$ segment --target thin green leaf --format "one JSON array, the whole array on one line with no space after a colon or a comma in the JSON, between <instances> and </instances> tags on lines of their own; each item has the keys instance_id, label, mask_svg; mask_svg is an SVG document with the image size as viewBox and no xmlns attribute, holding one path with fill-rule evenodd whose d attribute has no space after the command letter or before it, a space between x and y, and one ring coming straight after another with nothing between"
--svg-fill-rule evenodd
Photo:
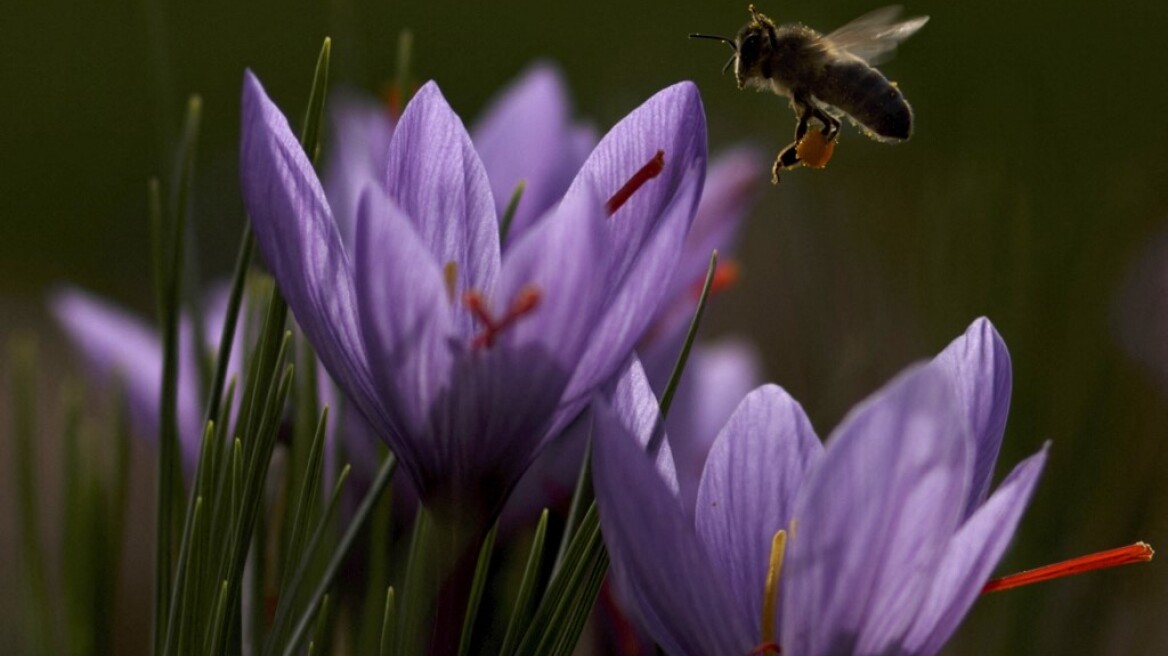
<instances>
[{"instance_id":1,"label":"thin green leaf","mask_svg":"<svg viewBox=\"0 0 1168 656\"><path fill-rule=\"evenodd\" d=\"M469 599L461 633L458 655L465 656L470 653L473 630L478 610L486 583L495 540L498 532L498 522L497 520L486 536L480 551L472 581Z\"/></svg>"},{"instance_id":2,"label":"thin green leaf","mask_svg":"<svg viewBox=\"0 0 1168 656\"><path fill-rule=\"evenodd\" d=\"M710 262L695 312L687 332L685 340L659 404L662 419L668 414L672 401L686 364L706 307L717 267L718 254L716 250L711 253Z\"/></svg>"},{"instance_id":3,"label":"thin green leaf","mask_svg":"<svg viewBox=\"0 0 1168 656\"><path fill-rule=\"evenodd\" d=\"M427 573L430 569L428 558L430 551L426 542L430 534L430 514L420 507L415 514L413 529L407 555L405 575L397 625L398 629L397 653L410 654L418 651L415 644L421 632L422 610L426 605L422 599Z\"/></svg>"},{"instance_id":4,"label":"thin green leaf","mask_svg":"<svg viewBox=\"0 0 1168 656\"><path fill-rule=\"evenodd\" d=\"M44 567L44 548L40 535L40 516L35 444L37 443L36 400L37 384L36 371L36 349L31 337L12 340L9 348L11 367L10 389L12 396L13 435L16 441L16 467L23 568L31 602L28 607L37 653L47 654L56 652L55 619L50 605Z\"/></svg>"},{"instance_id":5,"label":"thin green leaf","mask_svg":"<svg viewBox=\"0 0 1168 656\"><path fill-rule=\"evenodd\" d=\"M201 98L193 96L189 99L180 150L179 184L174 220L167 239L160 213L151 220L157 231L156 258L170 257L164 262L159 260L159 307L164 356L161 400L156 519L156 532L154 654L163 653L166 626L172 597L172 543L174 496L178 466L177 389L178 373L178 331L181 283L188 217L187 199L193 181L194 159L202 112ZM160 207L160 200L151 198L152 214ZM157 183L151 186L152 195L157 196Z\"/></svg>"},{"instance_id":6,"label":"thin green leaf","mask_svg":"<svg viewBox=\"0 0 1168 656\"><path fill-rule=\"evenodd\" d=\"M290 656L294 653L311 619L313 611L332 583L340 567L368 518L378 499L388 485L396 467L396 459L391 454L384 461L372 485L356 511L349 525L333 553L317 586L310 598L306 609L293 631L285 647L284 654Z\"/></svg>"},{"instance_id":7,"label":"thin green leaf","mask_svg":"<svg viewBox=\"0 0 1168 656\"><path fill-rule=\"evenodd\" d=\"M392 656L394 643L395 595L395 591L393 586L389 586L386 595L386 601L383 614L379 644L379 656Z\"/></svg>"},{"instance_id":8,"label":"thin green leaf","mask_svg":"<svg viewBox=\"0 0 1168 656\"><path fill-rule=\"evenodd\" d=\"M503 642L499 653L504 656L513 653L519 640L521 627L525 626L530 615L531 603L542 559L549 515L547 509L543 509L535 531L520 587L514 603L511 617L509 621Z\"/></svg>"},{"instance_id":9,"label":"thin green leaf","mask_svg":"<svg viewBox=\"0 0 1168 656\"><path fill-rule=\"evenodd\" d=\"M579 415L575 421L589 421L589 427L585 453L581 463L576 485L574 490L564 531L561 537L553 569L553 573L559 570L568 546L574 538L576 531L594 498L592 485L591 468L592 436L591 413L586 412Z\"/></svg>"},{"instance_id":10,"label":"thin green leaf","mask_svg":"<svg viewBox=\"0 0 1168 656\"><path fill-rule=\"evenodd\" d=\"M500 223L500 245L504 244L512 223L521 198L525 190L526 185L526 181L520 180L517 184L511 196Z\"/></svg>"},{"instance_id":11,"label":"thin green leaf","mask_svg":"<svg viewBox=\"0 0 1168 656\"><path fill-rule=\"evenodd\" d=\"M312 641L310 644L310 653L314 653L322 656L328 652L327 632L330 602L330 597L327 593L323 598L317 617ZM319 649L315 645L320 645Z\"/></svg>"},{"instance_id":12,"label":"thin green leaf","mask_svg":"<svg viewBox=\"0 0 1168 656\"><path fill-rule=\"evenodd\" d=\"M409 100L411 94L410 87L410 73L412 49L412 32L408 29L404 29L399 32L396 62L396 78L395 82L396 94L398 101L403 108Z\"/></svg>"},{"instance_id":13,"label":"thin green leaf","mask_svg":"<svg viewBox=\"0 0 1168 656\"><path fill-rule=\"evenodd\" d=\"M323 115L328 86L328 82L331 52L331 39L326 37L323 41L316 64L310 96L300 137L300 143L311 160L315 163L319 148L320 127L323 122Z\"/></svg>"}]
</instances>

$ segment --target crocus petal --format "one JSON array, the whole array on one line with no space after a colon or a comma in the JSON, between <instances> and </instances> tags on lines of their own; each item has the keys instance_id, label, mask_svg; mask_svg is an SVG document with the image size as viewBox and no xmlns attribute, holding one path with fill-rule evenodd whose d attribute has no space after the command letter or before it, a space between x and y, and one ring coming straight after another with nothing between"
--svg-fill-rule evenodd
<instances>
[{"instance_id":1,"label":"crocus petal","mask_svg":"<svg viewBox=\"0 0 1168 656\"><path fill-rule=\"evenodd\" d=\"M501 216L520 181L524 182L524 190L509 229L509 241L526 231L535 220L561 199L588 152L567 143L572 137L568 93L557 69L549 64L541 63L532 66L494 100L472 130L473 140L489 175L497 212ZM593 135L586 148L590 149L596 143Z\"/></svg>"},{"instance_id":2,"label":"crocus petal","mask_svg":"<svg viewBox=\"0 0 1168 656\"><path fill-rule=\"evenodd\" d=\"M359 208L356 262L356 288L366 351L372 359L372 374L379 392L378 398L389 415L377 428L387 436L393 449L400 457L402 466L408 470L418 462L427 445L418 443L415 437L424 434L437 398L451 383L452 358L448 342L453 336L451 304L459 302L447 295L440 268L409 220L378 187L368 187ZM421 471L409 471L416 481L421 479ZM370 419L376 422L380 418L367 410Z\"/></svg>"},{"instance_id":3,"label":"crocus petal","mask_svg":"<svg viewBox=\"0 0 1168 656\"><path fill-rule=\"evenodd\" d=\"M717 573L681 507L669 478L669 465L659 466L668 459L668 444L664 444L655 461L644 449L653 435L654 421L643 421L655 400L642 375L632 370L623 377L628 381L617 394L619 409L601 400L595 406L593 466L596 493L603 535L612 560L614 577L621 583L628 598L632 599L653 638L669 654L745 654L753 647L750 629L742 616L710 611L733 607L724 579Z\"/></svg>"},{"instance_id":4,"label":"crocus petal","mask_svg":"<svg viewBox=\"0 0 1168 656\"><path fill-rule=\"evenodd\" d=\"M448 104L435 83L429 82L421 88L406 107L391 140L386 179L387 193L414 225L423 242L441 267L453 262L457 272L456 293L459 297L468 290L489 290L494 288L500 264L498 225L488 178L481 162L461 121ZM469 334L474 328L471 316L462 313L460 334Z\"/></svg>"},{"instance_id":5,"label":"crocus petal","mask_svg":"<svg viewBox=\"0 0 1168 656\"><path fill-rule=\"evenodd\" d=\"M160 427L161 388L163 368L162 342L153 328L127 311L75 287L65 287L53 293L49 302L54 317L81 355L96 382L104 386L116 383L125 397L130 421L135 431L153 443L157 443ZM200 391L195 359L196 354L190 322L183 317L179 326L179 361L176 395L176 421L179 434L180 456L185 473L193 473L202 441L202 417L200 411Z\"/></svg>"},{"instance_id":6,"label":"crocus petal","mask_svg":"<svg viewBox=\"0 0 1168 656\"><path fill-rule=\"evenodd\" d=\"M393 131L393 122L386 106L351 91L334 93L329 99L328 108L330 129L329 154L323 177L324 187L343 242L347 250L353 252L356 228L358 203L365 187L370 184L380 185L388 164L389 145Z\"/></svg>"},{"instance_id":7,"label":"crocus petal","mask_svg":"<svg viewBox=\"0 0 1168 656\"><path fill-rule=\"evenodd\" d=\"M972 515L951 540L937 572L933 577L928 599L918 614L914 626L904 643L907 653L930 654L938 652L949 639L980 594L983 586L1002 556L1032 495L1046 461L1047 446L1041 451L1020 463L985 503Z\"/></svg>"},{"instance_id":8,"label":"crocus petal","mask_svg":"<svg viewBox=\"0 0 1168 656\"><path fill-rule=\"evenodd\" d=\"M693 507L710 447L745 396L763 381L758 353L753 346L743 340L728 338L717 341L695 344L676 390L666 425L671 447L678 470L678 481L682 499L686 507ZM669 375L656 379L642 359L651 384L657 393L663 393Z\"/></svg>"},{"instance_id":9,"label":"crocus petal","mask_svg":"<svg viewBox=\"0 0 1168 656\"><path fill-rule=\"evenodd\" d=\"M784 652L806 655L844 653L890 653L910 627L950 536L956 531L968 492L972 454L971 437L962 433L965 417L946 376L935 368L924 365L907 371L852 412L829 441L824 455L809 474L796 506L794 538L789 542L783 573L782 631Z\"/></svg>"},{"instance_id":10,"label":"crocus petal","mask_svg":"<svg viewBox=\"0 0 1168 656\"><path fill-rule=\"evenodd\" d=\"M939 367L949 376L967 417L975 445L974 473L964 516L969 517L985 499L994 470L1006 424L1012 387L1011 361L1006 345L990 321L983 317L974 321L962 336L956 339L934 359L934 365Z\"/></svg>"},{"instance_id":11,"label":"crocus petal","mask_svg":"<svg viewBox=\"0 0 1168 656\"><path fill-rule=\"evenodd\" d=\"M591 329L604 298L600 286L594 283L595 263L603 259L605 246L600 201L578 194L562 203L554 213L518 239L508 253L503 269L498 290L493 300L499 313L525 289L537 289L541 297L538 306L502 334L502 344L540 343L567 371L572 369L593 335Z\"/></svg>"},{"instance_id":12,"label":"crocus petal","mask_svg":"<svg viewBox=\"0 0 1168 656\"><path fill-rule=\"evenodd\" d=\"M710 450L694 510L696 529L722 576L728 580L736 606L719 611L739 615L753 621L753 635L760 635L764 590L773 536L780 529L789 529L797 494L807 470L820 456L823 449L801 406L777 385L765 385L747 395L721 431Z\"/></svg>"},{"instance_id":13,"label":"crocus petal","mask_svg":"<svg viewBox=\"0 0 1168 656\"><path fill-rule=\"evenodd\" d=\"M359 327L350 264L317 176L282 114L268 98L257 78L248 70L243 88L241 170L243 196L260 250L294 316L335 380L364 408L374 407L374 395Z\"/></svg>"},{"instance_id":14,"label":"crocus petal","mask_svg":"<svg viewBox=\"0 0 1168 656\"><path fill-rule=\"evenodd\" d=\"M604 221L608 242L608 257L596 267L601 274L606 297L610 299L603 318L594 329L592 344L583 357L570 384L556 426L563 427L588 401L593 391L610 377L647 328L661 302L689 226L703 182L706 153L704 116L695 86L681 82L658 93L616 125L600 143L575 180L567 195L598 194L606 198L618 190L660 150L665 151L665 167L660 175L644 184L615 214Z\"/></svg>"}]
</instances>

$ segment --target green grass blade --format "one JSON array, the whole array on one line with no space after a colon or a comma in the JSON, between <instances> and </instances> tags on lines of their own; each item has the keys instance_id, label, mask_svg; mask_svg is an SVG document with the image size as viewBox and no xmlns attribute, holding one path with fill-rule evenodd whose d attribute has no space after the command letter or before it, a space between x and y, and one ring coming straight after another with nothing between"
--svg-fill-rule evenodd
<instances>
[{"instance_id":1,"label":"green grass blade","mask_svg":"<svg viewBox=\"0 0 1168 656\"><path fill-rule=\"evenodd\" d=\"M557 552L553 573L559 570L565 556L567 548L574 538L576 531L594 498L591 473L592 432L590 412L584 412L575 421L589 421L589 427L586 448L573 494L565 527Z\"/></svg>"},{"instance_id":2,"label":"green grass blade","mask_svg":"<svg viewBox=\"0 0 1168 656\"><path fill-rule=\"evenodd\" d=\"M714 250L711 254L710 262L695 312L688 329L685 340L660 401L660 410L662 418L667 416L690 353L708 301L717 267L718 252Z\"/></svg>"},{"instance_id":3,"label":"green grass blade","mask_svg":"<svg viewBox=\"0 0 1168 656\"><path fill-rule=\"evenodd\" d=\"M517 184L513 192L500 222L500 245L505 244L506 239L522 196L525 190L526 184L525 180L520 180Z\"/></svg>"},{"instance_id":4,"label":"green grass blade","mask_svg":"<svg viewBox=\"0 0 1168 656\"><path fill-rule=\"evenodd\" d=\"M477 614L488 576L495 541L498 531L498 522L497 520L486 536L480 551L471 585L470 595L464 620L459 645L459 656L465 656L470 653L473 630Z\"/></svg>"},{"instance_id":5,"label":"green grass blade","mask_svg":"<svg viewBox=\"0 0 1168 656\"><path fill-rule=\"evenodd\" d=\"M392 656L394 653L393 649L395 642L394 638L395 602L395 591L393 586L388 586L386 594L386 601L383 612L378 652L380 656Z\"/></svg>"},{"instance_id":6,"label":"green grass blade","mask_svg":"<svg viewBox=\"0 0 1168 656\"><path fill-rule=\"evenodd\" d=\"M291 656L295 651L312 617L312 613L331 585L340 567L368 518L377 501L388 485L396 468L396 459L391 454L384 461L371 487L362 500L349 525L333 553L316 588L310 598L307 606L286 644L284 652L285 656Z\"/></svg>"},{"instance_id":7,"label":"green grass blade","mask_svg":"<svg viewBox=\"0 0 1168 656\"><path fill-rule=\"evenodd\" d=\"M543 556L549 513L545 508L541 515L535 531L520 587L514 603L511 617L509 621L499 654L506 656L514 652L520 636L521 627L525 626L529 618L531 603Z\"/></svg>"}]
</instances>

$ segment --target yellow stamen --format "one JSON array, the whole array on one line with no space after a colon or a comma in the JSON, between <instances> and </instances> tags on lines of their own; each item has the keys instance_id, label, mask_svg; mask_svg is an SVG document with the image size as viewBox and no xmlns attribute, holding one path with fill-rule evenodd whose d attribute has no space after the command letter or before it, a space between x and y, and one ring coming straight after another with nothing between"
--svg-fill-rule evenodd
<instances>
[{"instance_id":1,"label":"yellow stamen","mask_svg":"<svg viewBox=\"0 0 1168 656\"><path fill-rule=\"evenodd\" d=\"M766 644L775 642L775 615L778 597L780 578L787 540L787 532L781 529L773 535L769 562L765 584L761 636L761 643Z\"/></svg>"},{"instance_id":2,"label":"yellow stamen","mask_svg":"<svg viewBox=\"0 0 1168 656\"><path fill-rule=\"evenodd\" d=\"M448 261L443 268L443 274L448 300L453 303L455 299L458 270L458 266L456 262L452 261Z\"/></svg>"}]
</instances>

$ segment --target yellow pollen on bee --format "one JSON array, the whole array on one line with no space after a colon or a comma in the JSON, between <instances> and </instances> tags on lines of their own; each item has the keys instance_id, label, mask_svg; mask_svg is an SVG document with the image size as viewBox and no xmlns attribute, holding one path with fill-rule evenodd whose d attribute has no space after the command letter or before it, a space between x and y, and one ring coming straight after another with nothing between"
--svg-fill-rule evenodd
<instances>
[{"instance_id":1,"label":"yellow pollen on bee","mask_svg":"<svg viewBox=\"0 0 1168 656\"><path fill-rule=\"evenodd\" d=\"M787 541L787 531L781 529L773 535L769 562L765 584L761 623L761 643L766 644L775 644L775 614L777 606L780 579ZM792 532L794 527L792 523Z\"/></svg>"},{"instance_id":2,"label":"yellow pollen on bee","mask_svg":"<svg viewBox=\"0 0 1168 656\"><path fill-rule=\"evenodd\" d=\"M836 141L827 139L819 130L812 130L796 145L796 153L804 166L812 168L821 169L825 167L833 155Z\"/></svg>"},{"instance_id":3,"label":"yellow pollen on bee","mask_svg":"<svg viewBox=\"0 0 1168 656\"><path fill-rule=\"evenodd\" d=\"M443 277L445 286L449 301L453 303L455 299L457 286L458 266L456 262L452 261L448 261L443 268Z\"/></svg>"}]
</instances>

